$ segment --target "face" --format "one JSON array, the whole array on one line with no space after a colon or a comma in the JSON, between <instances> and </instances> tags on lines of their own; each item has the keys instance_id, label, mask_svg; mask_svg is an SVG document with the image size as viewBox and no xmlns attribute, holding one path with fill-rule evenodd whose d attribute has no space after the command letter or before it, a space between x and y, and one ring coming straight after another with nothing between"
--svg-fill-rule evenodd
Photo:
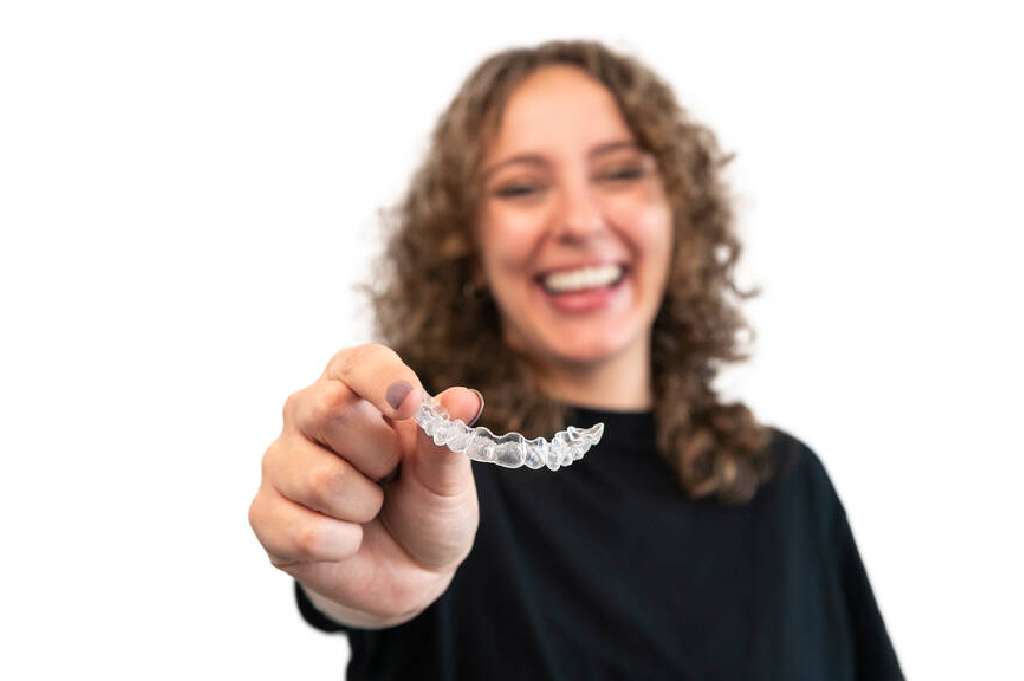
<instances>
[{"instance_id":1,"label":"face","mask_svg":"<svg viewBox=\"0 0 1024 681\"><path fill-rule=\"evenodd\" d=\"M482 267L503 319L507 342L546 364L590 365L626 354L649 362L650 330L661 301L667 277L671 243L671 215L654 159L639 149L610 92L583 72L568 66L547 66L533 73L514 90L503 113L501 125L484 159L483 198L479 223Z\"/></svg>"}]
</instances>

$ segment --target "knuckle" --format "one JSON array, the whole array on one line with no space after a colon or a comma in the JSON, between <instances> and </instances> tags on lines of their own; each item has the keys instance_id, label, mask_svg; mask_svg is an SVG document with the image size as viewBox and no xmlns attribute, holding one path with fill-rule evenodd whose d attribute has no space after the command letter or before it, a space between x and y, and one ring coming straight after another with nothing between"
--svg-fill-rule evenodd
<instances>
[{"instance_id":1,"label":"knuckle","mask_svg":"<svg viewBox=\"0 0 1024 681\"><path fill-rule=\"evenodd\" d=\"M272 467L269 461L271 457L271 448L268 449L261 460L261 479L265 481L272 479Z\"/></svg>"},{"instance_id":2,"label":"knuckle","mask_svg":"<svg viewBox=\"0 0 1024 681\"><path fill-rule=\"evenodd\" d=\"M318 387L313 398L311 406L311 414L314 421L318 423L326 421L339 416L348 402L348 391L346 387L336 382L325 382Z\"/></svg>"},{"instance_id":3,"label":"knuckle","mask_svg":"<svg viewBox=\"0 0 1024 681\"><path fill-rule=\"evenodd\" d=\"M307 523L297 530L295 537L295 543L297 551L301 556L308 558L316 557L320 553L323 542L323 535L317 524L313 523Z\"/></svg>"},{"instance_id":4,"label":"knuckle","mask_svg":"<svg viewBox=\"0 0 1024 681\"><path fill-rule=\"evenodd\" d=\"M361 344L351 348L341 356L340 371L341 375L346 376L351 375L354 369L366 361L367 357L372 351L372 344Z\"/></svg>"},{"instance_id":5,"label":"knuckle","mask_svg":"<svg viewBox=\"0 0 1024 681\"><path fill-rule=\"evenodd\" d=\"M378 516L383 506L384 500L384 490L377 485L373 485L369 493L370 500L365 507L365 511L361 513L359 517L354 520L362 524L368 523Z\"/></svg>"},{"instance_id":6,"label":"knuckle","mask_svg":"<svg viewBox=\"0 0 1024 681\"><path fill-rule=\"evenodd\" d=\"M276 458L280 445L280 439L275 439L267 448L261 460L261 477L265 480L271 479L273 474L273 459Z\"/></svg>"},{"instance_id":7,"label":"knuckle","mask_svg":"<svg viewBox=\"0 0 1024 681\"><path fill-rule=\"evenodd\" d=\"M250 504L248 510L247 517L250 528L258 535L258 528L260 523L258 505L260 497L258 493Z\"/></svg>"},{"instance_id":8,"label":"knuckle","mask_svg":"<svg viewBox=\"0 0 1024 681\"><path fill-rule=\"evenodd\" d=\"M272 553L270 547L271 543L270 538L272 534L268 528L266 522L267 514L264 509L262 489L250 505L248 513L248 522L255 536L268 555Z\"/></svg>"},{"instance_id":9,"label":"knuckle","mask_svg":"<svg viewBox=\"0 0 1024 681\"><path fill-rule=\"evenodd\" d=\"M371 342L358 345L353 347L345 354L342 364L342 374L349 375L354 368L372 362L378 362L385 360L398 359L397 353L389 347L380 343Z\"/></svg>"},{"instance_id":10,"label":"knuckle","mask_svg":"<svg viewBox=\"0 0 1024 681\"><path fill-rule=\"evenodd\" d=\"M296 550L300 561L314 561L321 560L328 556L336 557L340 554L349 554L357 550L362 540L362 532L360 527L356 526L351 531L338 529L327 522L312 522L304 525L297 531L294 538Z\"/></svg>"},{"instance_id":11,"label":"knuckle","mask_svg":"<svg viewBox=\"0 0 1024 681\"><path fill-rule=\"evenodd\" d=\"M282 420L286 423L294 419L294 417L297 412L297 408L301 401L302 390L290 394L286 399L282 409Z\"/></svg>"},{"instance_id":12,"label":"knuckle","mask_svg":"<svg viewBox=\"0 0 1024 681\"><path fill-rule=\"evenodd\" d=\"M316 503L322 508L329 507L340 495L348 477L346 466L339 461L335 461L328 465L323 465L312 469L309 474L309 487L312 499Z\"/></svg>"}]
</instances>

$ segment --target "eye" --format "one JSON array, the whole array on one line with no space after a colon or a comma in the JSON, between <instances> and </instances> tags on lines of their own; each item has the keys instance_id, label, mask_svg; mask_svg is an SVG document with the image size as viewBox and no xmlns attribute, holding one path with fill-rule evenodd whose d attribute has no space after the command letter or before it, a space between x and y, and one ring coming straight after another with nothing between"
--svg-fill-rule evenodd
<instances>
[{"instance_id":1,"label":"eye","mask_svg":"<svg viewBox=\"0 0 1024 681\"><path fill-rule=\"evenodd\" d=\"M607 171L603 171L596 176L599 181L618 183L625 183L641 179L646 176L646 169L643 164L635 163L615 167Z\"/></svg>"},{"instance_id":2,"label":"eye","mask_svg":"<svg viewBox=\"0 0 1024 681\"><path fill-rule=\"evenodd\" d=\"M533 194L539 194L544 191L544 187L538 184L524 183L510 183L497 188L494 192L496 196L503 198L508 198L512 199L517 198L527 197Z\"/></svg>"}]
</instances>

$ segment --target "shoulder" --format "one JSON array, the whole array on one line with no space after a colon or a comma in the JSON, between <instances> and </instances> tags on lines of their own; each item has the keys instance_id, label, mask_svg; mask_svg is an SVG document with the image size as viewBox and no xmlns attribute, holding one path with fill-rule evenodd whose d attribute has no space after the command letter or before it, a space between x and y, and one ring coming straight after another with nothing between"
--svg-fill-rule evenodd
<instances>
[{"instance_id":1,"label":"shoulder","mask_svg":"<svg viewBox=\"0 0 1024 681\"><path fill-rule=\"evenodd\" d=\"M785 508L811 519L824 531L830 531L843 514L843 508L833 483L819 454L805 441L793 433L772 425L773 437L769 446L772 466L772 476L760 489L754 500L755 504Z\"/></svg>"},{"instance_id":2,"label":"shoulder","mask_svg":"<svg viewBox=\"0 0 1024 681\"><path fill-rule=\"evenodd\" d=\"M831 480L819 455L813 448L797 435L776 426L771 426L773 437L770 444L773 473L772 482L784 485L807 485L824 490L834 491Z\"/></svg>"}]
</instances>

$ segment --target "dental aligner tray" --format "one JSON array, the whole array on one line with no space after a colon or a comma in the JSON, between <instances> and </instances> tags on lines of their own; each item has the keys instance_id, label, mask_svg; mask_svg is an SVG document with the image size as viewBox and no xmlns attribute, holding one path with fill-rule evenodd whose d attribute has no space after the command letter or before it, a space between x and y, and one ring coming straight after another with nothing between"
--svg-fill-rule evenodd
<instances>
[{"instance_id":1,"label":"dental aligner tray","mask_svg":"<svg viewBox=\"0 0 1024 681\"><path fill-rule=\"evenodd\" d=\"M437 446L446 446L454 452L464 453L471 459L511 468L526 466L532 469L538 469L546 465L553 472L582 458L589 449L600 441L605 426L602 422L585 429L570 426L554 435L550 441L540 437L529 440L519 433L496 435L485 427L470 428L463 421L451 418L435 397L424 395L424 400L413 418Z\"/></svg>"}]
</instances>

